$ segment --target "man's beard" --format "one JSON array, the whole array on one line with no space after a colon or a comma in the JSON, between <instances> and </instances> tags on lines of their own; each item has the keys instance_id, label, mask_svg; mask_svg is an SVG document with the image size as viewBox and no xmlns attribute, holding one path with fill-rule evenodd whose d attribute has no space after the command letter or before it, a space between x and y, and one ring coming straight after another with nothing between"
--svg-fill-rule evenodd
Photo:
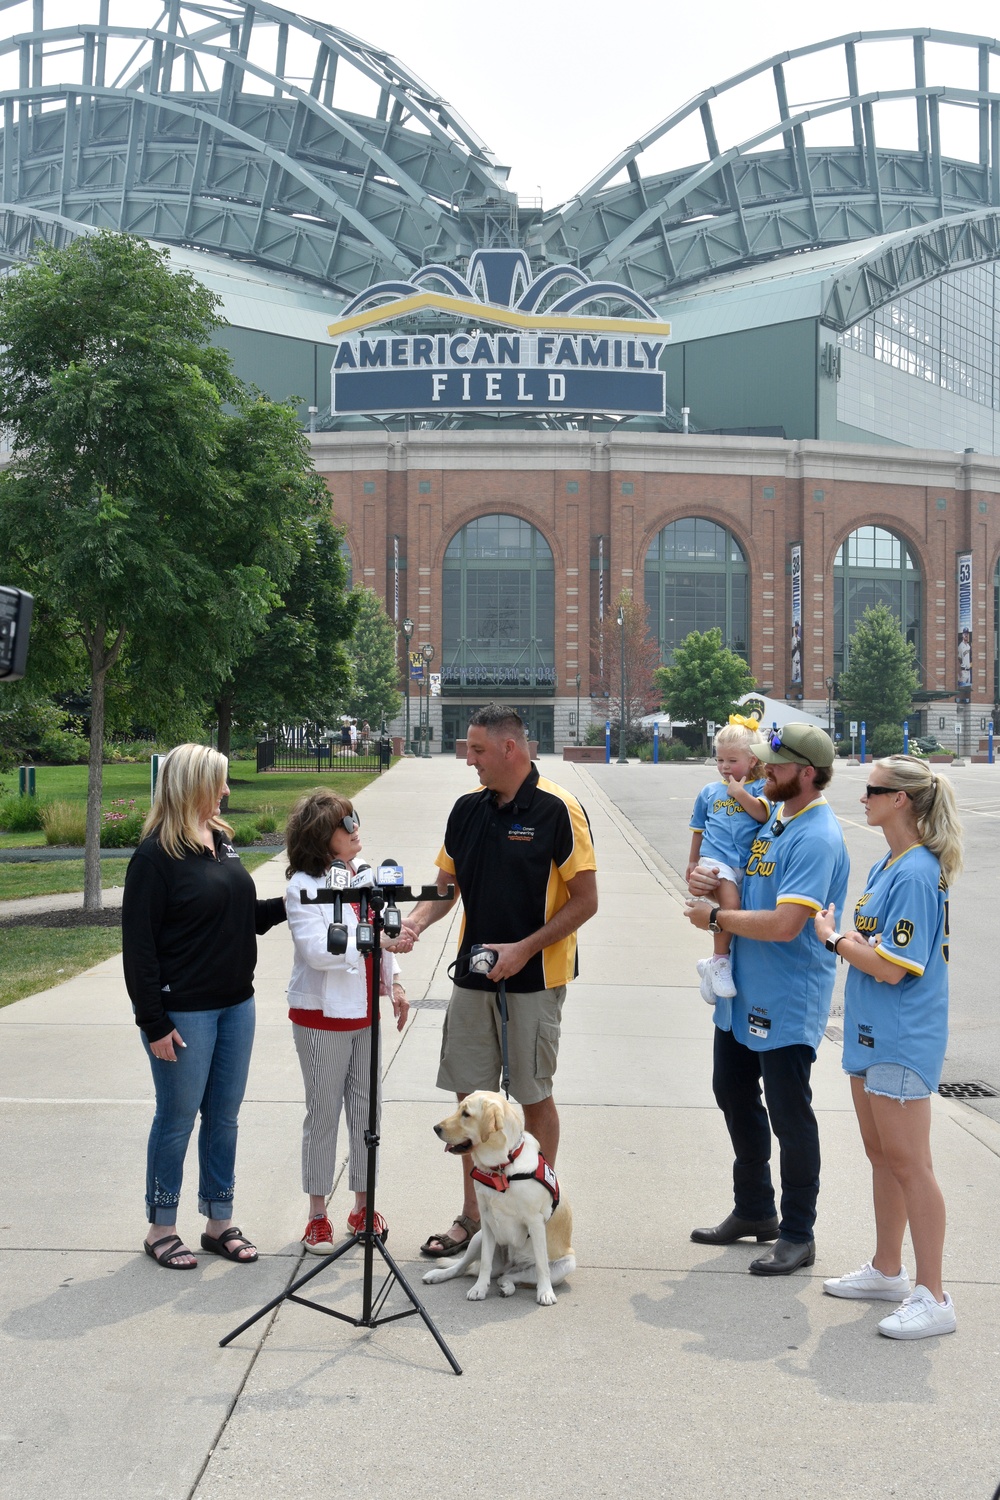
<instances>
[{"instance_id":1,"label":"man's beard","mask_svg":"<svg viewBox=\"0 0 1000 1500\"><path fill-rule=\"evenodd\" d=\"M787 783L779 789L776 781L772 776L772 768L769 764L765 769L765 789L769 794L776 793L783 800L792 800L801 794L802 782L801 769L796 767L793 781Z\"/></svg>"}]
</instances>

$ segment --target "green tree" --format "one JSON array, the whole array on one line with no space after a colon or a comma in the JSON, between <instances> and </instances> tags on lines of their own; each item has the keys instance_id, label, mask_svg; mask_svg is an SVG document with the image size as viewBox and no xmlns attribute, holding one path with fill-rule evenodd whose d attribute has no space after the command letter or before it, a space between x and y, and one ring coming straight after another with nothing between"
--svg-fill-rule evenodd
<instances>
[{"instance_id":1,"label":"green tree","mask_svg":"<svg viewBox=\"0 0 1000 1500\"><path fill-rule=\"evenodd\" d=\"M360 586L351 591L359 606L354 634L349 650L353 665L353 683L347 699L347 712L361 723L366 720L376 733L383 718L392 719L399 715L402 699L398 688L399 670L396 630L386 613L380 598L373 590Z\"/></svg>"},{"instance_id":2,"label":"green tree","mask_svg":"<svg viewBox=\"0 0 1000 1500\"><path fill-rule=\"evenodd\" d=\"M740 698L755 687L756 682L743 658L723 646L721 631L716 628L703 633L692 632L675 647L673 665L657 669L656 679L662 698L662 705L673 720L700 725L704 752L708 753L707 722L725 723L736 709Z\"/></svg>"},{"instance_id":3,"label":"green tree","mask_svg":"<svg viewBox=\"0 0 1000 1500\"><path fill-rule=\"evenodd\" d=\"M891 726L899 727L909 710L920 680L915 666L915 649L903 636L897 618L885 604L867 608L849 641L847 667L839 676L838 693L845 712L850 718L865 721L869 738L885 728L880 740L886 744L895 743L896 737L888 733Z\"/></svg>"},{"instance_id":4,"label":"green tree","mask_svg":"<svg viewBox=\"0 0 1000 1500\"><path fill-rule=\"evenodd\" d=\"M328 514L329 496L323 486L323 500L299 521L296 540L297 554L291 576L261 629L215 692L214 703L220 751L228 756L232 724L252 729L305 720L329 725L348 697L352 678L348 647L359 605L353 593L346 590L347 566L341 550L342 530L334 525Z\"/></svg>"},{"instance_id":5,"label":"green tree","mask_svg":"<svg viewBox=\"0 0 1000 1500\"><path fill-rule=\"evenodd\" d=\"M108 685L125 663L164 692L195 698L213 674L221 676L238 640L258 629L278 596L266 569L240 558L218 562L216 538L227 535L246 496L216 466L225 431L224 403L245 404L247 397L231 374L228 354L208 342L219 323L215 297L186 273L171 273L165 254L130 236L104 232L80 238L64 249L41 248L35 262L0 282L0 422L12 441L11 461L0 478L0 554L9 559L9 581L31 588L65 637L81 646L90 701L90 739L84 905L89 910L101 905L99 848L103 744Z\"/></svg>"}]
</instances>

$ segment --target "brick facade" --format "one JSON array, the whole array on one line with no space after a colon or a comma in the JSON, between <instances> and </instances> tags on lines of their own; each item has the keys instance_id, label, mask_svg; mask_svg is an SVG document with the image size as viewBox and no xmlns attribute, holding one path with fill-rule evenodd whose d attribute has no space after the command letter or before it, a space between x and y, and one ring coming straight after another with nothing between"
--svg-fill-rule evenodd
<instances>
[{"instance_id":1,"label":"brick facade","mask_svg":"<svg viewBox=\"0 0 1000 1500\"><path fill-rule=\"evenodd\" d=\"M566 737L566 715L575 703L575 673L581 672L584 723L592 684L589 643L597 612L596 538L604 536L606 607L624 587L642 592L645 551L661 528L684 517L702 516L731 530L745 553L750 573L749 662L761 690L779 698L802 691L802 707L825 714L825 678L833 672L833 560L843 540L860 524L877 524L902 536L923 576L921 657L927 688L953 694L931 708L951 729L956 713L957 554L973 554L973 677L967 731L976 731L993 704L995 629L992 582L1000 548L1000 458L804 441L604 432L379 432L318 434L312 439L315 459L331 490L335 517L346 526L356 580L376 589L393 613L393 537L398 535L401 565L399 616L415 619L414 646L430 640L441 660L441 564L454 533L476 516L503 511L539 527L553 552L556 581L555 638L557 746ZM802 542L803 683L793 690L790 680L790 546Z\"/></svg>"}]
</instances>

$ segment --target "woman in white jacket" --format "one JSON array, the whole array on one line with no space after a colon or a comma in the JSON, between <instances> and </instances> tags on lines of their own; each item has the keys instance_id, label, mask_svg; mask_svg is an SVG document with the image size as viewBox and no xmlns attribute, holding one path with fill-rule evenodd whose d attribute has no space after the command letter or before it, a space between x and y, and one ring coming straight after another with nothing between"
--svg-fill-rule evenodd
<instances>
[{"instance_id":1,"label":"woman in white jacket","mask_svg":"<svg viewBox=\"0 0 1000 1500\"><path fill-rule=\"evenodd\" d=\"M326 1204L334 1185L340 1107L345 1109L349 1136L349 1186L354 1194L354 1210L348 1217L349 1233L363 1229L367 1202L367 1157L365 1141L370 1095L370 956L359 955L356 944L357 911L345 901L342 912L348 935L347 950L339 956L327 952L327 931L332 911L328 904L303 905L301 892L312 894L328 885L332 861L341 860L352 874L361 849L360 822L351 802L326 789L318 789L298 801L286 827L288 920L296 951L288 991L289 1015L305 1086L306 1112L303 1128L302 1187L309 1196L309 1221L302 1241L310 1252L328 1255L335 1246ZM393 954L384 952L379 990L390 994L398 1030L404 1026L409 1009ZM385 1220L376 1212L375 1229L384 1240L387 1236Z\"/></svg>"}]
</instances>

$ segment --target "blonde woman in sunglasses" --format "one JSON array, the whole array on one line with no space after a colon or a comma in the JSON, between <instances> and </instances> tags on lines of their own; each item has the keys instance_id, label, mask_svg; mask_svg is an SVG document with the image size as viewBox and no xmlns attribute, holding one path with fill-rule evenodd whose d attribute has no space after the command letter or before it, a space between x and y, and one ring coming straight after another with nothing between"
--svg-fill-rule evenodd
<instances>
[{"instance_id":1,"label":"blonde woman in sunglasses","mask_svg":"<svg viewBox=\"0 0 1000 1500\"><path fill-rule=\"evenodd\" d=\"M850 966L845 992L844 1069L850 1076L855 1110L872 1173L877 1245L871 1261L855 1271L823 1283L826 1293L842 1298L895 1302L901 1304L878 1324L879 1332L892 1339L913 1340L955 1331L955 1309L941 1282L946 1207L934 1174L930 1146L931 1098L940 1081L948 1030L949 885L961 868L962 836L952 785L920 758L898 755L874 762L862 799L868 825L882 831L889 849L872 867L849 930L838 933L832 908L818 913L814 923L817 938ZM908 1222L915 1256L915 1285L902 1263L902 1242Z\"/></svg>"}]
</instances>

